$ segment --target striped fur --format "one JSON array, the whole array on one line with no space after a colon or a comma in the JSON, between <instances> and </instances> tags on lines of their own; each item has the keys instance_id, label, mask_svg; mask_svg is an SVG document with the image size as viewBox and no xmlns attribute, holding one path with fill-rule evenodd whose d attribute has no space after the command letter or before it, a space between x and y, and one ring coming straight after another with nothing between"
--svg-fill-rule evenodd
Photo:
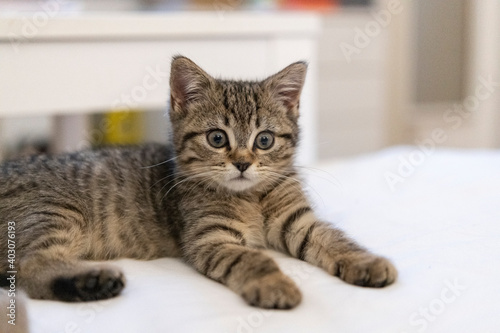
<instances>
[{"instance_id":1,"label":"striped fur","mask_svg":"<svg viewBox=\"0 0 500 333\"><path fill-rule=\"evenodd\" d=\"M374 287L382 287L395 281L396 271L389 261L368 252L335 228L316 217L301 188L301 182L293 165L293 159L299 136L298 119L299 98L306 72L306 64L299 62L260 82L227 81L214 79L187 58L175 57L172 63L170 120L172 124L172 146L152 144L134 147L112 148L53 156L42 155L5 163L0 168L0 213L2 225L13 220L16 224L16 251L20 285L32 298L84 301L114 297L126 284L122 273L112 265L92 262L125 257L145 260L168 256L181 256L201 273L226 285L244 298L247 303L264 308L291 308L299 304L302 295L294 283L262 249L273 248L318 266L352 284ZM6 233L0 233L1 253L6 253ZM1 272L8 271L7 261L0 261ZM212 143L209 135L217 133Z\"/></svg>"}]
</instances>

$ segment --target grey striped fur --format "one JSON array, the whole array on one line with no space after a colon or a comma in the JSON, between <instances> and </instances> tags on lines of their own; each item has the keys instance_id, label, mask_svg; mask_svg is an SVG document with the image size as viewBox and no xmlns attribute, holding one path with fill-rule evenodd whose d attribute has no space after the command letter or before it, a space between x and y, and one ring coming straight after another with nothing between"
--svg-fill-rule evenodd
<instances>
[{"instance_id":1,"label":"grey striped fur","mask_svg":"<svg viewBox=\"0 0 500 333\"><path fill-rule=\"evenodd\" d=\"M318 266L352 284L371 287L382 287L393 282L398 274L390 262L367 251L337 229L317 218L301 188L301 183L293 164L298 138L299 97L305 78L307 66L301 61L260 82L228 81L213 78L187 58L179 56L172 60L170 118L172 125L172 146L155 144L84 151L56 156L41 155L5 163L1 166L0 187L0 217L5 231L8 220L16 222L17 255L20 286L33 298L69 301L84 301L109 298L119 294L126 282L120 270L112 265L93 262L126 257L146 260L160 257L181 256L199 272L226 285L244 298L247 303L264 308L292 308L301 302L301 293L293 282L262 249L270 248L279 250ZM215 149L208 140L213 130L223 131L227 137L226 145ZM1 253L6 253L6 232L0 232ZM256 143L257 134L265 132L267 137ZM2 273L8 270L6 260L0 266ZM274 136L274 145L265 147Z\"/></svg>"}]
</instances>

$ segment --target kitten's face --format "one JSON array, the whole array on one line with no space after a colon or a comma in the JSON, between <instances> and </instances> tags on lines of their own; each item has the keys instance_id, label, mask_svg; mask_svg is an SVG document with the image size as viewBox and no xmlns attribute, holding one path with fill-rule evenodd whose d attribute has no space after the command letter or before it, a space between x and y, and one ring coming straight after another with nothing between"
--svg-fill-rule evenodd
<instances>
[{"instance_id":1,"label":"kitten's face","mask_svg":"<svg viewBox=\"0 0 500 333\"><path fill-rule=\"evenodd\" d=\"M298 137L298 101L306 70L305 63L295 63L281 72L261 82L222 81L215 80L186 58L175 58L172 64L171 85L172 97L171 118L174 134L174 142L178 156L177 161L181 173L192 180L201 182L210 188L224 188L233 191L243 191L259 186L270 186L289 172L292 164Z\"/></svg>"}]
</instances>

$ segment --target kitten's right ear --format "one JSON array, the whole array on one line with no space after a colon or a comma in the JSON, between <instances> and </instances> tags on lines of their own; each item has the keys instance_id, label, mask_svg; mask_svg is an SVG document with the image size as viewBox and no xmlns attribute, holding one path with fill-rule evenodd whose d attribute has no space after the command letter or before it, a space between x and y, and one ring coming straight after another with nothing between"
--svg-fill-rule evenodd
<instances>
[{"instance_id":1,"label":"kitten's right ear","mask_svg":"<svg viewBox=\"0 0 500 333\"><path fill-rule=\"evenodd\" d=\"M172 61L171 65L170 84L171 98L172 112L181 112L189 104L200 99L200 98L204 96L204 92L211 86L213 79L204 71L191 60L182 56L175 56Z\"/></svg>"}]
</instances>

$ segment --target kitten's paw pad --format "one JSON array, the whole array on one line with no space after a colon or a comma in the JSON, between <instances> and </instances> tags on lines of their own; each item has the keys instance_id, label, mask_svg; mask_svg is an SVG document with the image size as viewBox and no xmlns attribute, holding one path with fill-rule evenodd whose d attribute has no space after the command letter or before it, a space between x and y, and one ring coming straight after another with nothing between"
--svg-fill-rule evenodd
<instances>
[{"instance_id":1,"label":"kitten's paw pad","mask_svg":"<svg viewBox=\"0 0 500 333\"><path fill-rule=\"evenodd\" d=\"M281 272L278 272L249 282L243 287L242 295L246 302L251 305L263 308L274 309L291 309L298 305L301 301L302 296L300 291L292 280Z\"/></svg>"},{"instance_id":2,"label":"kitten's paw pad","mask_svg":"<svg viewBox=\"0 0 500 333\"><path fill-rule=\"evenodd\" d=\"M61 300L70 302L81 301L91 301L107 299L117 296L125 286L125 280L123 274L118 269L108 268L98 268L70 277L61 277L54 280L52 287L55 297Z\"/></svg>"},{"instance_id":3,"label":"kitten's paw pad","mask_svg":"<svg viewBox=\"0 0 500 333\"><path fill-rule=\"evenodd\" d=\"M337 265L337 270L336 275L340 277L343 280L349 283L360 286L380 288L391 284L397 279L397 271L390 261L384 258L370 255L367 255L362 257L347 261L339 261Z\"/></svg>"}]
</instances>

